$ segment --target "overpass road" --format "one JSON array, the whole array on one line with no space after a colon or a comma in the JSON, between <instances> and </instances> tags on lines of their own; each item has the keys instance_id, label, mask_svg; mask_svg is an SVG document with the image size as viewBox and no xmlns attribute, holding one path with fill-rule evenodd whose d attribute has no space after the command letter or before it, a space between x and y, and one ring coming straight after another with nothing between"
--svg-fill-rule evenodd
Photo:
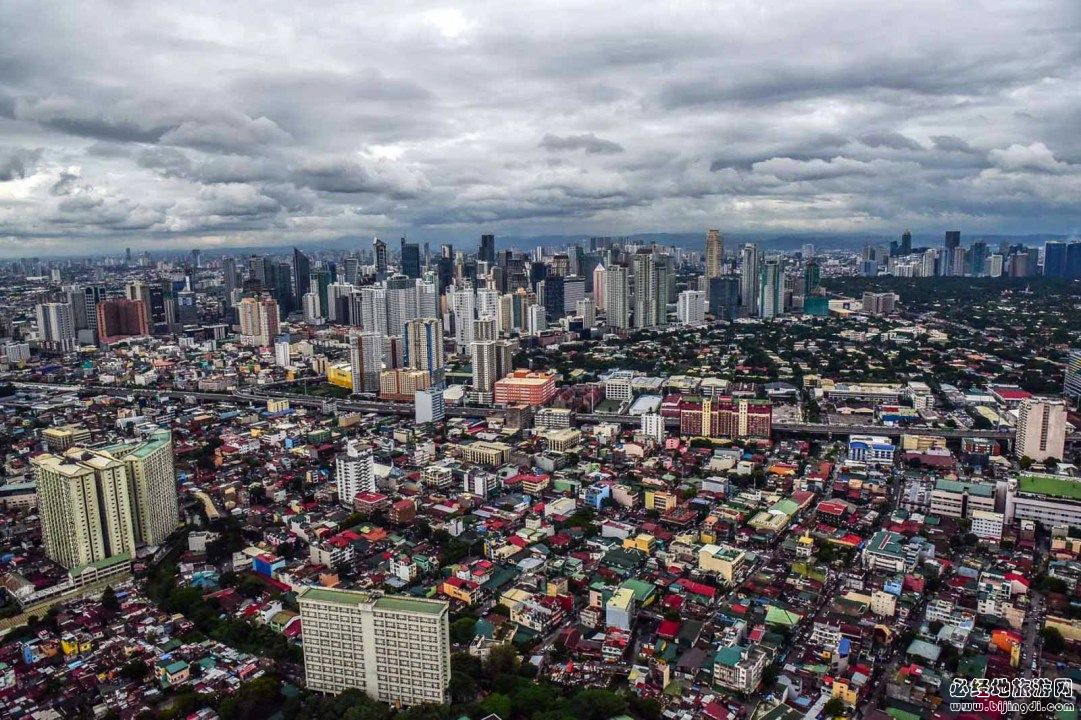
<instances>
[{"instance_id":1,"label":"overpass road","mask_svg":"<svg viewBox=\"0 0 1081 720\"><path fill-rule=\"evenodd\" d=\"M279 390L245 389L226 393L85 385L26 383L14 382L14 386L48 390L74 392L81 390L89 390L115 396L160 397L230 403L262 403L271 398L285 399L295 406L323 409L331 406L341 411L408 417L414 414L413 404L388 401L355 399L343 400L323 399ZM854 435L877 435L898 438L904 433L934 435L953 440L972 437L1011 441L1014 435L1013 431L1008 429L905 428L870 425L833 425L818 423L774 423L772 427L774 434L823 437ZM574 419L580 423L609 423L636 426L641 423L638 415L605 413L576 413ZM479 418L505 418L504 409L462 406L446 408L448 417ZM1068 436L1067 441L1071 443L1081 442L1081 431ZM668 418L665 422L670 426L678 426L678 419Z\"/></svg>"}]
</instances>

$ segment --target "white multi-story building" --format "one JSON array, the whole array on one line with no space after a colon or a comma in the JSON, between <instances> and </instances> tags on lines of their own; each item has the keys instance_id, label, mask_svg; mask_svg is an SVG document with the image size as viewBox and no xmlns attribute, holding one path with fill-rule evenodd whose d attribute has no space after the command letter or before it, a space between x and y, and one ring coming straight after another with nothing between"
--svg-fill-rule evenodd
<instances>
[{"instance_id":1,"label":"white multi-story building","mask_svg":"<svg viewBox=\"0 0 1081 720\"><path fill-rule=\"evenodd\" d=\"M304 633L304 666L307 686L313 690L335 694L350 688L358 688L378 701L409 706L427 703L446 704L450 673L449 607L446 602L401 596L381 595L355 591L308 587L297 593Z\"/></svg>"},{"instance_id":2,"label":"white multi-story building","mask_svg":"<svg viewBox=\"0 0 1081 720\"><path fill-rule=\"evenodd\" d=\"M414 395L415 411L415 422L419 424L443 421L446 415L444 393L441 388L418 389Z\"/></svg>"},{"instance_id":3,"label":"white multi-story building","mask_svg":"<svg viewBox=\"0 0 1081 720\"><path fill-rule=\"evenodd\" d=\"M246 345L260 347L270 346L273 341L279 334L279 308L277 302L271 298L244 298L237 306L238 316L240 328L241 342Z\"/></svg>"},{"instance_id":4,"label":"white multi-story building","mask_svg":"<svg viewBox=\"0 0 1081 720\"><path fill-rule=\"evenodd\" d=\"M977 510L972 513L971 520L971 532L979 538L996 542L1001 540L1004 523L1004 517L1002 513L991 512L984 510Z\"/></svg>"},{"instance_id":5,"label":"white multi-story building","mask_svg":"<svg viewBox=\"0 0 1081 720\"><path fill-rule=\"evenodd\" d=\"M607 326L616 329L628 329L630 325L630 286L628 269L624 266L614 265L605 271L604 301L606 312Z\"/></svg>"},{"instance_id":6,"label":"white multi-story building","mask_svg":"<svg viewBox=\"0 0 1081 720\"><path fill-rule=\"evenodd\" d=\"M849 438L848 449L848 456L850 460L872 464L892 464L894 456L895 447L887 437L877 436L854 435Z\"/></svg>"},{"instance_id":7,"label":"white multi-story building","mask_svg":"<svg viewBox=\"0 0 1081 720\"><path fill-rule=\"evenodd\" d=\"M538 335L547 328L546 312L543 305L533 304L528 307L526 312L527 326L527 332L532 335Z\"/></svg>"},{"instance_id":8,"label":"white multi-story building","mask_svg":"<svg viewBox=\"0 0 1081 720\"><path fill-rule=\"evenodd\" d=\"M664 417L656 413L644 413L641 417L641 433L646 436L652 439L659 444L664 442L665 436L665 421Z\"/></svg>"},{"instance_id":9,"label":"white multi-story building","mask_svg":"<svg viewBox=\"0 0 1081 720\"><path fill-rule=\"evenodd\" d=\"M699 325L705 321L706 293L699 290L683 290L677 298L677 320L684 325Z\"/></svg>"},{"instance_id":10,"label":"white multi-story building","mask_svg":"<svg viewBox=\"0 0 1081 720\"><path fill-rule=\"evenodd\" d=\"M67 303L53 303L43 303L36 306L37 331L39 339L44 343L62 349L69 349L74 346L76 335L73 307Z\"/></svg>"},{"instance_id":11,"label":"white multi-story building","mask_svg":"<svg viewBox=\"0 0 1081 720\"><path fill-rule=\"evenodd\" d=\"M1015 440L1015 453L1018 458L1025 457L1041 462L1049 458L1062 459L1064 454L1066 430L1067 412L1065 401L1061 399L1039 398L1027 398L1020 403Z\"/></svg>"},{"instance_id":12,"label":"white multi-story building","mask_svg":"<svg viewBox=\"0 0 1081 720\"><path fill-rule=\"evenodd\" d=\"M351 440L347 444L344 452L337 457L336 464L336 481L339 503L347 507L352 507L357 494L363 492L376 492L373 454L371 448L362 448L358 446L357 441Z\"/></svg>"},{"instance_id":13,"label":"white multi-story building","mask_svg":"<svg viewBox=\"0 0 1081 720\"><path fill-rule=\"evenodd\" d=\"M583 327L588 328L594 327L596 323L596 307L594 301L589 298L585 298L576 302L576 315L582 318L583 323Z\"/></svg>"},{"instance_id":14,"label":"white multi-story building","mask_svg":"<svg viewBox=\"0 0 1081 720\"><path fill-rule=\"evenodd\" d=\"M275 364L280 367L287 368L291 367L291 345L288 339L284 338L275 339L274 347Z\"/></svg>"}]
</instances>

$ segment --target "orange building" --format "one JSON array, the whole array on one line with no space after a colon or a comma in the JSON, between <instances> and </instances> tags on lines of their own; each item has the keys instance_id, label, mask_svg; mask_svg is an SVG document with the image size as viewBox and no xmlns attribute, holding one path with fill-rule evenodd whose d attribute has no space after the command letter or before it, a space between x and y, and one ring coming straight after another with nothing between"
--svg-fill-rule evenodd
<instances>
[{"instance_id":1,"label":"orange building","mask_svg":"<svg viewBox=\"0 0 1081 720\"><path fill-rule=\"evenodd\" d=\"M96 308L98 333L100 342L104 344L111 344L125 338L149 335L149 329L146 317L145 306L143 300L111 299L98 303Z\"/></svg>"},{"instance_id":2,"label":"orange building","mask_svg":"<svg viewBox=\"0 0 1081 720\"><path fill-rule=\"evenodd\" d=\"M556 395L555 371L536 372L520 369L495 382L494 389L494 402L498 405L525 405L536 406L545 405Z\"/></svg>"}]
</instances>

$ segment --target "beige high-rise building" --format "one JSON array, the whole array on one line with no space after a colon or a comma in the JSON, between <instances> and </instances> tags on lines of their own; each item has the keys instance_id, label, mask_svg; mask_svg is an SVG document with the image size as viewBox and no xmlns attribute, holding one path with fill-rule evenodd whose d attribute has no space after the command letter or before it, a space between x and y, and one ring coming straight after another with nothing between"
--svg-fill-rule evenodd
<instances>
[{"instance_id":1,"label":"beige high-rise building","mask_svg":"<svg viewBox=\"0 0 1081 720\"><path fill-rule=\"evenodd\" d=\"M125 554L134 557L136 546L131 500L125 463L103 454L95 453L72 447L63 455L43 454L31 459L37 483L38 503L46 555L66 568L89 564L110 557Z\"/></svg>"},{"instance_id":2,"label":"beige high-rise building","mask_svg":"<svg viewBox=\"0 0 1081 720\"><path fill-rule=\"evenodd\" d=\"M718 229L711 229L707 232L706 243L705 267L707 279L721 276L723 268L724 258L724 248L723 237Z\"/></svg>"},{"instance_id":3,"label":"beige high-rise building","mask_svg":"<svg viewBox=\"0 0 1081 720\"><path fill-rule=\"evenodd\" d=\"M345 590L308 587L297 593L304 633L304 662L307 687L317 691L337 694L348 688L358 688L376 700L403 706L431 703L446 704L450 673L449 607L446 602Z\"/></svg>"},{"instance_id":4,"label":"beige high-rise building","mask_svg":"<svg viewBox=\"0 0 1081 720\"><path fill-rule=\"evenodd\" d=\"M159 431L145 441L92 450L72 446L63 455L43 454L31 459L37 482L39 508L46 554L55 561L69 568L124 554L134 557L136 548L141 545L160 545L180 524L171 438L169 431Z\"/></svg>"},{"instance_id":5,"label":"beige high-rise building","mask_svg":"<svg viewBox=\"0 0 1081 720\"><path fill-rule=\"evenodd\" d=\"M628 269L624 266L614 265L606 270L605 281L604 301L606 309L607 326L616 329L628 329L630 325L630 289Z\"/></svg>"},{"instance_id":6,"label":"beige high-rise building","mask_svg":"<svg viewBox=\"0 0 1081 720\"><path fill-rule=\"evenodd\" d=\"M108 447L100 451L126 463L133 513L133 522L137 545L161 545L179 525L179 508L171 433L167 430L160 430L148 437L145 441Z\"/></svg>"},{"instance_id":7,"label":"beige high-rise building","mask_svg":"<svg viewBox=\"0 0 1081 720\"><path fill-rule=\"evenodd\" d=\"M1040 463L1048 458L1062 459L1064 455L1067 413L1066 402L1061 399L1039 398L1028 398L1021 401L1015 439L1015 455L1019 458L1026 456Z\"/></svg>"},{"instance_id":8,"label":"beige high-rise building","mask_svg":"<svg viewBox=\"0 0 1081 720\"><path fill-rule=\"evenodd\" d=\"M262 347L270 346L279 333L279 310L277 302L271 298L244 298L237 306L238 316L240 328L241 342L246 345Z\"/></svg>"}]
</instances>

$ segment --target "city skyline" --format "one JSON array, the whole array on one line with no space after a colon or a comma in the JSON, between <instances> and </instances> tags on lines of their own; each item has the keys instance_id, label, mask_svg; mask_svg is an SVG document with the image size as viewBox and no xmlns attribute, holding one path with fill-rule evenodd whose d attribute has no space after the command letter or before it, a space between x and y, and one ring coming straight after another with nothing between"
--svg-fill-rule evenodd
<instances>
[{"instance_id":1,"label":"city skyline","mask_svg":"<svg viewBox=\"0 0 1081 720\"><path fill-rule=\"evenodd\" d=\"M278 22L259 25L243 5L200 12L149 3L123 10L99 5L0 8L12 37L2 55L7 71L0 94L0 257L90 255L129 246L136 252L320 244L376 235L429 243L493 233L498 237L686 232L717 226L725 233L892 235L906 228L932 235L957 227L965 234L1075 234L1081 223L1072 205L1081 181L1081 146L1075 135L1081 12L1073 3L1046 1L977 9L924 4L808 3L795 8L740 6L721 16L686 6L652 9L572 7L519 10L481 4L465 10L417 5L388 11L325 6L325 12L303 16L287 8L259 9Z\"/></svg>"}]
</instances>

